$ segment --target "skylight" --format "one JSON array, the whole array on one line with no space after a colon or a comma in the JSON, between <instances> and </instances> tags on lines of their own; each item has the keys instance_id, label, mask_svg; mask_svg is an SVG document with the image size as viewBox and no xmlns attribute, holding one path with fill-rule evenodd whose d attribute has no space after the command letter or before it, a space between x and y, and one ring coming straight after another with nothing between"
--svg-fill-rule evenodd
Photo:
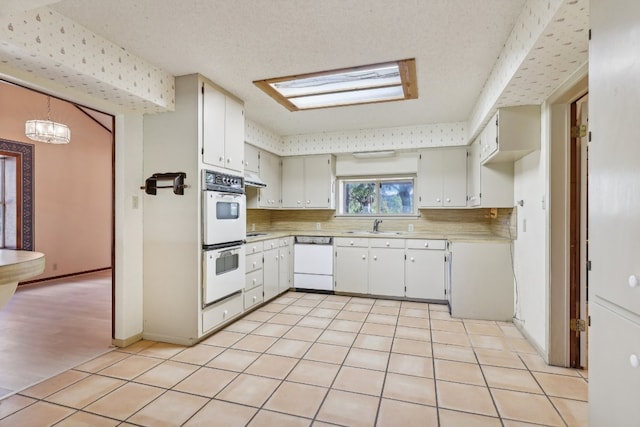
<instances>
[{"instance_id":1,"label":"skylight","mask_svg":"<svg viewBox=\"0 0 640 427\"><path fill-rule=\"evenodd\" d=\"M407 59L398 61L298 75L254 81L256 85L282 105L291 111L333 107L371 103L393 101L418 98L415 59Z\"/></svg>"}]
</instances>

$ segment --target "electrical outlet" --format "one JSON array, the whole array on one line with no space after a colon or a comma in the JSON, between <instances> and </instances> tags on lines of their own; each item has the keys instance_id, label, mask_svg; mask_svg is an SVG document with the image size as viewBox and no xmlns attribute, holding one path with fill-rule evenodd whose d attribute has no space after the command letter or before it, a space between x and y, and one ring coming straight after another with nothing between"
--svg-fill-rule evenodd
<instances>
[{"instance_id":1,"label":"electrical outlet","mask_svg":"<svg viewBox=\"0 0 640 427\"><path fill-rule=\"evenodd\" d=\"M316 230L321 230L321 224L322 223L318 222L316 224Z\"/></svg>"},{"instance_id":2,"label":"electrical outlet","mask_svg":"<svg viewBox=\"0 0 640 427\"><path fill-rule=\"evenodd\" d=\"M525 232L527 231L527 220L525 217L522 222L522 231Z\"/></svg>"},{"instance_id":3,"label":"electrical outlet","mask_svg":"<svg viewBox=\"0 0 640 427\"><path fill-rule=\"evenodd\" d=\"M139 203L139 197L134 195L131 200L132 204L132 209L138 209Z\"/></svg>"},{"instance_id":4,"label":"electrical outlet","mask_svg":"<svg viewBox=\"0 0 640 427\"><path fill-rule=\"evenodd\" d=\"M408 232L413 232L414 230L414 226L413 224L409 224L408 227Z\"/></svg>"},{"instance_id":5,"label":"electrical outlet","mask_svg":"<svg viewBox=\"0 0 640 427\"><path fill-rule=\"evenodd\" d=\"M252 223L251 226L251 231L255 231L256 227L255 223Z\"/></svg>"}]
</instances>

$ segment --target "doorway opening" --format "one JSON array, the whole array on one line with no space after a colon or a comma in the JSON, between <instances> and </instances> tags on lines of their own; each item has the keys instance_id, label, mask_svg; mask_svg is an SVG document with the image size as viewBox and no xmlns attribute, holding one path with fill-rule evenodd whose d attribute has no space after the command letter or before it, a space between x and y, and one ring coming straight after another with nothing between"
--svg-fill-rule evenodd
<instances>
[{"instance_id":1,"label":"doorway opening","mask_svg":"<svg viewBox=\"0 0 640 427\"><path fill-rule=\"evenodd\" d=\"M72 131L71 144L54 145L31 141L25 135L25 121L45 115L49 95L20 85L0 80L0 115L2 122L0 137L0 246L7 249L34 250L45 254L47 267L40 276L21 284L7 305L0 312L0 327L3 331L5 352L0 352L0 399L60 372L71 368L112 349L114 321L114 301L115 163L114 117L51 95L51 109Z\"/></svg>"},{"instance_id":2,"label":"doorway opening","mask_svg":"<svg viewBox=\"0 0 640 427\"><path fill-rule=\"evenodd\" d=\"M587 272L588 260L588 114L588 93L571 104L571 121L572 125L570 145L570 185L569 194L570 220L569 295L570 300L569 309L570 322L569 343L569 354L570 368L587 368L588 330L588 276Z\"/></svg>"}]
</instances>

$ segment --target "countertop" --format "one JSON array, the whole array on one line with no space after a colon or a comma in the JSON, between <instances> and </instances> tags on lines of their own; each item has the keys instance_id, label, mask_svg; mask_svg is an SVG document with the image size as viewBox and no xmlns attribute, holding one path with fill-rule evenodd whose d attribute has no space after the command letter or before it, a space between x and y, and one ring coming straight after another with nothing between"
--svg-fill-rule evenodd
<instances>
[{"instance_id":1,"label":"countertop","mask_svg":"<svg viewBox=\"0 0 640 427\"><path fill-rule=\"evenodd\" d=\"M307 230L267 230L263 231L251 231L247 232L246 242L254 242L297 235L314 236L326 236L352 238L384 238L388 239L392 238L403 239L428 239L447 240L453 242L509 242L510 239L491 234L451 233L446 234L430 232L401 232L383 231L376 233L363 230L359 230L351 232L344 231L318 230L311 231ZM260 233L259 235L251 236L252 233Z\"/></svg>"}]
</instances>

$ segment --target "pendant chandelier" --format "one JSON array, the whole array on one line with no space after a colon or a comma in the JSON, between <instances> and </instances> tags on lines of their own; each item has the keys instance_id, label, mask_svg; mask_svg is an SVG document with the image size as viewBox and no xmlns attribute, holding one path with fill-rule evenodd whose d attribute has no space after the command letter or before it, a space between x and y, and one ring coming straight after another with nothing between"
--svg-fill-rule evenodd
<instances>
[{"instance_id":1,"label":"pendant chandelier","mask_svg":"<svg viewBox=\"0 0 640 427\"><path fill-rule=\"evenodd\" d=\"M50 120L50 95L47 98L47 120L27 120L25 123L25 134L29 139L40 142L55 144L68 144L70 141L70 130L68 126Z\"/></svg>"}]
</instances>

